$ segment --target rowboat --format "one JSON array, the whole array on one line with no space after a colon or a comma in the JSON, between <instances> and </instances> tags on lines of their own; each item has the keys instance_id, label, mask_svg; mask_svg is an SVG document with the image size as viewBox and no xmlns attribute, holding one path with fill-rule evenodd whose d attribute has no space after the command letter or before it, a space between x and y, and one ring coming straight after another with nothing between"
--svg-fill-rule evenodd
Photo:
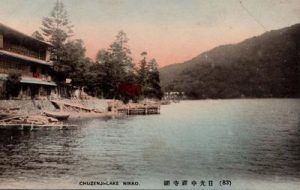
<instances>
[{"instance_id":1,"label":"rowboat","mask_svg":"<svg viewBox=\"0 0 300 190\"><path fill-rule=\"evenodd\" d=\"M69 118L70 114L65 112L54 112L44 111L44 113L46 116L53 117L59 120L65 120Z\"/></svg>"}]
</instances>

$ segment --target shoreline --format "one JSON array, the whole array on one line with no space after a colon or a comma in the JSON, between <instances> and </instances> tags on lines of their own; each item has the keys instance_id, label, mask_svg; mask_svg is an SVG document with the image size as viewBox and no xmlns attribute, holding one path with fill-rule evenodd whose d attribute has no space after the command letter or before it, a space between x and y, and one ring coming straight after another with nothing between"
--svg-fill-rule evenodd
<instances>
[{"instance_id":1,"label":"shoreline","mask_svg":"<svg viewBox=\"0 0 300 190\"><path fill-rule=\"evenodd\" d=\"M0 107L7 108L19 108L18 112L21 114L32 115L41 114L45 111L55 112L60 110L55 107L51 101L51 100L46 99L48 100L0 100ZM92 99L88 100L79 100L82 105L91 109L96 109L103 113L107 112L107 99ZM69 102L72 100L68 99L63 99L60 101L64 101Z\"/></svg>"},{"instance_id":2,"label":"shoreline","mask_svg":"<svg viewBox=\"0 0 300 190\"><path fill-rule=\"evenodd\" d=\"M69 119L70 120L87 119L106 118L116 117L121 115L123 115L116 112L104 112L102 113L68 113L70 114Z\"/></svg>"}]
</instances>

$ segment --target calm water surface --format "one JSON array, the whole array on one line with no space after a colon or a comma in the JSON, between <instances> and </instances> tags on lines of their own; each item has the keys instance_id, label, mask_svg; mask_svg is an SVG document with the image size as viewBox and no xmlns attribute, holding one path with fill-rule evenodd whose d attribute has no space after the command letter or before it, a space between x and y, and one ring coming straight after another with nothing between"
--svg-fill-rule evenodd
<instances>
[{"instance_id":1,"label":"calm water surface","mask_svg":"<svg viewBox=\"0 0 300 190\"><path fill-rule=\"evenodd\" d=\"M0 130L0 188L13 187L17 188L36 187L43 188L47 187L78 188L85 188L78 185L80 181L132 180L141 182L140 188L161 188L165 179L194 180L211 179L215 181L226 179L232 180L232 189L243 189L250 186L250 189L261 189L275 187L282 189L296 189L300 182L300 99L257 99L252 100L218 100L186 101L162 107L161 115L141 116L136 116L107 120L99 119L76 121L82 128L75 130L59 131L55 130L26 132Z\"/></svg>"}]
</instances>

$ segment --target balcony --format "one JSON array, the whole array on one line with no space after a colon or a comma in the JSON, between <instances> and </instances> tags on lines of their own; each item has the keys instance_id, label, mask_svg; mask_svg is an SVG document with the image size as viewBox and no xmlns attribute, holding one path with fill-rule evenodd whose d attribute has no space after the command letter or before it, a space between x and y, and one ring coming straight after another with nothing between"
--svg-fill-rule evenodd
<instances>
[{"instance_id":1,"label":"balcony","mask_svg":"<svg viewBox=\"0 0 300 190\"><path fill-rule=\"evenodd\" d=\"M26 56L31 57L36 59L45 60L45 54L47 53L43 52L39 52L42 50L32 50L23 46L19 45L15 45L10 43L5 43L4 47L4 51L5 50L19 54Z\"/></svg>"},{"instance_id":2,"label":"balcony","mask_svg":"<svg viewBox=\"0 0 300 190\"><path fill-rule=\"evenodd\" d=\"M32 62L44 65L52 66L52 62L48 62L44 60L39 59L27 56L22 54L14 53L15 52L0 49L0 55L4 55L6 56L15 58L23 60L30 62Z\"/></svg>"}]
</instances>

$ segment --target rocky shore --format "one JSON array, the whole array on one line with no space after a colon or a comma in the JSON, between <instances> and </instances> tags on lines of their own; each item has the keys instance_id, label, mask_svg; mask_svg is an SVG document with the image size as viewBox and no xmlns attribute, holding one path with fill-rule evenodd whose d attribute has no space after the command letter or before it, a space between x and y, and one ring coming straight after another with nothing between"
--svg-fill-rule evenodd
<instances>
[{"instance_id":1,"label":"rocky shore","mask_svg":"<svg viewBox=\"0 0 300 190\"><path fill-rule=\"evenodd\" d=\"M7 108L19 108L18 112L21 114L32 115L37 115L42 114L45 110L50 111L60 111L48 100L0 100L0 107ZM105 115L105 112L107 112L107 101L108 100L92 98L94 99L84 100L78 100L78 103L80 103L83 105L92 109L96 109L104 113L95 114L97 113L87 113L81 114L83 113L77 114L75 113L70 116L71 118L78 117L95 117L100 116L98 117ZM66 99L62 100L66 102L71 101L72 100Z\"/></svg>"}]
</instances>

